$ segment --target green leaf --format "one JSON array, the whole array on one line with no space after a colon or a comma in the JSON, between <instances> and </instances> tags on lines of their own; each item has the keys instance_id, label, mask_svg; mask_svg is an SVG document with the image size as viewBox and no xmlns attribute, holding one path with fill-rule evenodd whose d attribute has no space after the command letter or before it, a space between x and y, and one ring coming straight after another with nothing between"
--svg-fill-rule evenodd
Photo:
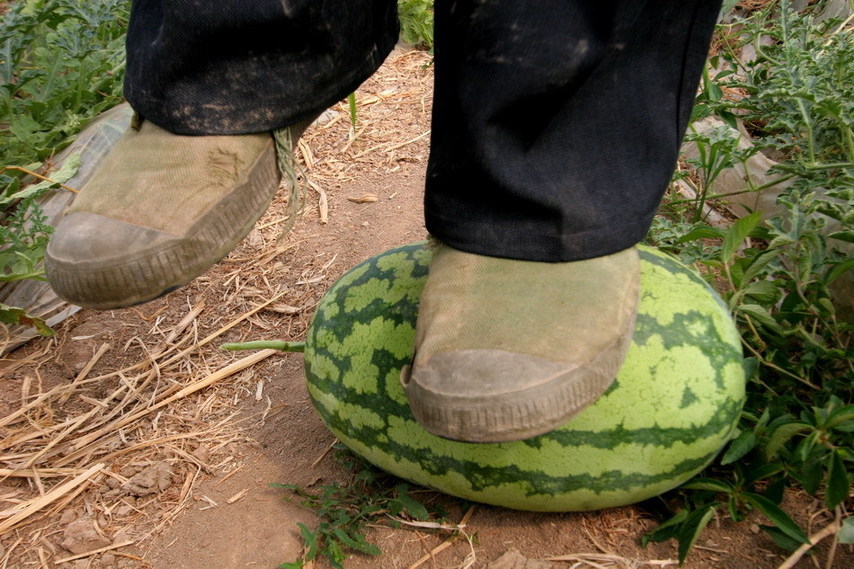
<instances>
[{"instance_id":1,"label":"green leaf","mask_svg":"<svg viewBox=\"0 0 854 569\"><path fill-rule=\"evenodd\" d=\"M828 234L828 238L835 239L850 243L854 243L854 230L844 230L838 231Z\"/></svg>"},{"instance_id":2,"label":"green leaf","mask_svg":"<svg viewBox=\"0 0 854 569\"><path fill-rule=\"evenodd\" d=\"M716 102L721 100L723 93L720 87L716 83L710 82L707 85L707 90L710 101Z\"/></svg>"},{"instance_id":3,"label":"green leaf","mask_svg":"<svg viewBox=\"0 0 854 569\"><path fill-rule=\"evenodd\" d=\"M760 368L760 364L759 360L755 357L748 357L743 359L743 366L745 377L748 381L756 377Z\"/></svg>"},{"instance_id":4,"label":"green leaf","mask_svg":"<svg viewBox=\"0 0 854 569\"><path fill-rule=\"evenodd\" d=\"M352 549L364 553L376 556L381 555L381 550L375 545L368 542L363 534L357 534L349 535L339 528L334 528L333 533L340 542Z\"/></svg>"},{"instance_id":5,"label":"green leaf","mask_svg":"<svg viewBox=\"0 0 854 569\"><path fill-rule=\"evenodd\" d=\"M832 315L836 315L836 310L835 306L829 298L823 297L816 300L816 306L820 309L820 313L823 318L827 318Z\"/></svg>"},{"instance_id":6,"label":"green leaf","mask_svg":"<svg viewBox=\"0 0 854 569\"><path fill-rule=\"evenodd\" d=\"M724 454L721 460L722 465L730 464L740 459L754 448L758 444L758 439L752 431L743 431L736 439L731 442L727 450Z\"/></svg>"},{"instance_id":7,"label":"green leaf","mask_svg":"<svg viewBox=\"0 0 854 569\"><path fill-rule=\"evenodd\" d=\"M738 248L751 232L757 227L761 220L761 213L757 211L739 219L731 225L725 234L721 249L721 260L726 263L730 262Z\"/></svg>"},{"instance_id":8,"label":"green leaf","mask_svg":"<svg viewBox=\"0 0 854 569\"><path fill-rule=\"evenodd\" d=\"M752 318L769 330L781 336L784 334L784 330L780 325L770 314L766 308L756 304L742 304L736 307L736 311Z\"/></svg>"},{"instance_id":9,"label":"green leaf","mask_svg":"<svg viewBox=\"0 0 854 569\"><path fill-rule=\"evenodd\" d=\"M723 110L719 110L717 114L729 127L735 130L738 130L738 123L735 114L729 111Z\"/></svg>"},{"instance_id":10,"label":"green leaf","mask_svg":"<svg viewBox=\"0 0 854 569\"><path fill-rule=\"evenodd\" d=\"M355 93L350 93L347 98L348 102L349 114L351 123L351 127L355 130L357 123L357 103Z\"/></svg>"},{"instance_id":11,"label":"green leaf","mask_svg":"<svg viewBox=\"0 0 854 569\"><path fill-rule=\"evenodd\" d=\"M407 490L407 485L400 485L398 488L398 495L397 499L401 504L408 515L418 520L425 520L429 518L429 513L425 507L419 502L413 499L409 494Z\"/></svg>"},{"instance_id":12,"label":"green leaf","mask_svg":"<svg viewBox=\"0 0 854 569\"><path fill-rule=\"evenodd\" d=\"M54 332L46 323L43 319L35 317L29 314L23 309L0 303L0 322L8 324L28 326L36 329L41 336L53 336Z\"/></svg>"},{"instance_id":13,"label":"green leaf","mask_svg":"<svg viewBox=\"0 0 854 569\"><path fill-rule=\"evenodd\" d=\"M795 450L795 454L798 460L803 463L808 463L815 448L820 432L817 430L812 430L798 445Z\"/></svg>"},{"instance_id":14,"label":"green leaf","mask_svg":"<svg viewBox=\"0 0 854 569\"><path fill-rule=\"evenodd\" d=\"M849 259L836 265L828 272L826 278L825 276L825 281L827 285L831 284L848 271L854 268L854 259Z\"/></svg>"},{"instance_id":15,"label":"green leaf","mask_svg":"<svg viewBox=\"0 0 854 569\"><path fill-rule=\"evenodd\" d=\"M783 253L783 251L779 249L771 249L760 254L753 258L749 265L745 270L743 275L743 279L745 282L750 281L760 274L769 264Z\"/></svg>"},{"instance_id":16,"label":"green leaf","mask_svg":"<svg viewBox=\"0 0 854 569\"><path fill-rule=\"evenodd\" d=\"M12 117L11 122L8 128L9 132L18 139L23 142L29 142L33 134L42 128L41 124L28 115L21 115Z\"/></svg>"},{"instance_id":17,"label":"green leaf","mask_svg":"<svg viewBox=\"0 0 854 569\"><path fill-rule=\"evenodd\" d=\"M785 470L784 464L776 463L768 463L755 467L749 469L746 474L746 479L748 483L753 484L753 483L767 479Z\"/></svg>"},{"instance_id":18,"label":"green leaf","mask_svg":"<svg viewBox=\"0 0 854 569\"><path fill-rule=\"evenodd\" d=\"M55 172L48 172L46 176L51 180L45 180L38 183L29 185L17 192L11 195L5 196L0 200L0 208L18 200L24 199L35 196L46 190L59 184L64 184L76 174L80 167L81 161L81 157L80 153L76 153L67 157L64 161L61 168Z\"/></svg>"},{"instance_id":19,"label":"green leaf","mask_svg":"<svg viewBox=\"0 0 854 569\"><path fill-rule=\"evenodd\" d=\"M344 569L342 562L346 559L346 555L342 550L338 542L334 540L326 540L326 548L322 553L329 561L332 566L336 569Z\"/></svg>"},{"instance_id":20,"label":"green leaf","mask_svg":"<svg viewBox=\"0 0 854 569\"><path fill-rule=\"evenodd\" d=\"M769 526L761 524L758 526L768 534L777 546L787 551L793 551L800 547L801 543L787 535L778 528L774 526Z\"/></svg>"},{"instance_id":21,"label":"green leaf","mask_svg":"<svg viewBox=\"0 0 854 569\"><path fill-rule=\"evenodd\" d=\"M711 115L712 111L707 105L703 104L695 104L692 109L689 122L692 123L696 121L701 120Z\"/></svg>"},{"instance_id":22,"label":"green leaf","mask_svg":"<svg viewBox=\"0 0 854 569\"><path fill-rule=\"evenodd\" d=\"M724 232L718 228L706 225L702 225L693 228L687 233L676 240L675 243L683 243L703 239L720 239L724 237Z\"/></svg>"},{"instance_id":23,"label":"green leaf","mask_svg":"<svg viewBox=\"0 0 854 569\"><path fill-rule=\"evenodd\" d=\"M781 531L790 538L801 543L809 543L808 538L801 528L777 505L764 496L749 492L742 492L743 499L758 509Z\"/></svg>"},{"instance_id":24,"label":"green leaf","mask_svg":"<svg viewBox=\"0 0 854 569\"><path fill-rule=\"evenodd\" d=\"M787 485L785 477L778 477L778 478L765 486L763 493L768 499L775 503L782 503Z\"/></svg>"},{"instance_id":25,"label":"green leaf","mask_svg":"<svg viewBox=\"0 0 854 569\"><path fill-rule=\"evenodd\" d=\"M854 544L854 515L844 518L838 536L840 544Z\"/></svg>"},{"instance_id":26,"label":"green leaf","mask_svg":"<svg viewBox=\"0 0 854 569\"><path fill-rule=\"evenodd\" d=\"M827 484L825 492L825 504L829 510L832 510L849 496L850 481L840 450L836 448L831 454L830 466L828 471Z\"/></svg>"},{"instance_id":27,"label":"green leaf","mask_svg":"<svg viewBox=\"0 0 854 569\"><path fill-rule=\"evenodd\" d=\"M680 526L680 530L677 537L679 543L678 550L678 557L680 565L683 564L690 550L696 542L700 534L714 516L715 509L711 506L707 506L690 513Z\"/></svg>"},{"instance_id":28,"label":"green leaf","mask_svg":"<svg viewBox=\"0 0 854 569\"><path fill-rule=\"evenodd\" d=\"M806 432L814 428L810 425L805 423L795 422L781 425L772 432L765 447L764 452L766 459L770 461L775 458L780 449L793 437L800 433Z\"/></svg>"},{"instance_id":29,"label":"green leaf","mask_svg":"<svg viewBox=\"0 0 854 569\"><path fill-rule=\"evenodd\" d=\"M772 303L780 296L780 291L774 283L766 280L761 280L748 284L743 290L744 295L752 298L759 302Z\"/></svg>"},{"instance_id":30,"label":"green leaf","mask_svg":"<svg viewBox=\"0 0 854 569\"><path fill-rule=\"evenodd\" d=\"M823 465L819 460L804 463L799 473L800 477L799 480L805 491L811 495L815 495L818 491L823 477L824 471Z\"/></svg>"},{"instance_id":31,"label":"green leaf","mask_svg":"<svg viewBox=\"0 0 854 569\"><path fill-rule=\"evenodd\" d=\"M679 529L680 524L688 517L690 510L686 508L681 510L653 530L643 535L641 539L641 544L644 548L651 542L659 542L666 541L675 537Z\"/></svg>"},{"instance_id":32,"label":"green leaf","mask_svg":"<svg viewBox=\"0 0 854 569\"><path fill-rule=\"evenodd\" d=\"M305 524L298 522L297 525L300 530L300 532L305 544L306 553L305 558L306 561L311 561L315 559L318 551L317 533L310 530Z\"/></svg>"},{"instance_id":33,"label":"green leaf","mask_svg":"<svg viewBox=\"0 0 854 569\"><path fill-rule=\"evenodd\" d=\"M707 478L696 478L682 486L683 489L700 490L704 490L716 492L728 493L728 494L733 492L733 487L727 483L719 480Z\"/></svg>"},{"instance_id":34,"label":"green leaf","mask_svg":"<svg viewBox=\"0 0 854 569\"><path fill-rule=\"evenodd\" d=\"M830 429L836 427L836 426L849 421L854 421L854 405L847 405L833 411L824 423L824 427Z\"/></svg>"}]
</instances>

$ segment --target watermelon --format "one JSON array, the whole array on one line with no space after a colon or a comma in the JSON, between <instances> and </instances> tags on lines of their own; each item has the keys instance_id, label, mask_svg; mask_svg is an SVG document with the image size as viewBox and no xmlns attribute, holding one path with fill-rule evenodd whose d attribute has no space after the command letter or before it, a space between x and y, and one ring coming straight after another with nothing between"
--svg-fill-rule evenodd
<instances>
[{"instance_id":1,"label":"watermelon","mask_svg":"<svg viewBox=\"0 0 854 569\"><path fill-rule=\"evenodd\" d=\"M320 302L306 337L305 364L309 395L326 425L348 448L381 469L419 485L473 501L517 509L540 511L580 511L620 506L647 499L682 484L708 465L733 433L744 399L745 381L739 337L726 307L702 278L667 255L647 247L639 247L641 262L641 299L632 345L615 382L598 401L552 432L523 441L504 443L468 443L448 440L429 434L415 422L399 379L402 368L411 362L419 297L425 283L431 252L423 242L390 250L356 266L338 280Z\"/></svg>"}]
</instances>

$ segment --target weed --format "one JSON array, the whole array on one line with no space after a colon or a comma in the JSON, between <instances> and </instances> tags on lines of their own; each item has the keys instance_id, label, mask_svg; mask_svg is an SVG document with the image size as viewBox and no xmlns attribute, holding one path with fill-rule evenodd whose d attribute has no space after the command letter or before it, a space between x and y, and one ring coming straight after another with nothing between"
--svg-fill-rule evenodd
<instances>
[{"instance_id":1,"label":"weed","mask_svg":"<svg viewBox=\"0 0 854 569\"><path fill-rule=\"evenodd\" d=\"M747 96L732 104L731 109L739 114L759 147L783 155L779 172L796 178L801 189L824 188L831 190L854 187L854 85L852 78L854 59L854 31L834 20L818 24L809 14L800 14L791 9L788 2L782 2L743 22L744 30L755 48L757 58L747 64L738 64L735 59L730 58L734 73L728 76L727 88L745 92ZM771 8L777 9L772 17Z\"/></svg>"},{"instance_id":2,"label":"weed","mask_svg":"<svg viewBox=\"0 0 854 569\"><path fill-rule=\"evenodd\" d=\"M368 542L365 536L366 527L370 524L386 522L393 518L404 516L417 520L427 520L430 516L428 510L410 495L408 485L378 471L342 448L338 458L346 462L355 473L351 482L345 486L334 483L323 486L313 493L293 484L277 484L273 486L291 491L302 500L301 504L314 511L318 518L318 526L314 531L301 523L297 523L305 545L305 554L301 559L278 566L284 569L301 569L307 563L324 556L334 568L342 569L349 550L370 555L381 555L381 550L377 546Z\"/></svg>"},{"instance_id":3,"label":"weed","mask_svg":"<svg viewBox=\"0 0 854 569\"><path fill-rule=\"evenodd\" d=\"M355 93L350 93L347 98L348 104L349 115L351 128L351 134L355 136L355 132L357 125L358 120L357 111L357 103Z\"/></svg>"},{"instance_id":4,"label":"weed","mask_svg":"<svg viewBox=\"0 0 854 569\"><path fill-rule=\"evenodd\" d=\"M6 244L0 251L0 283L27 278L42 278L42 270L39 264L53 228L46 224L44 218L36 207L32 206L33 197L28 197L7 217L4 224L0 224L0 243ZM40 319L30 316L22 309L0 303L0 323L29 325L36 328L42 335L52 335L52 330Z\"/></svg>"},{"instance_id":5,"label":"weed","mask_svg":"<svg viewBox=\"0 0 854 569\"><path fill-rule=\"evenodd\" d=\"M78 0L31 0L14 4L0 23L0 132L4 139L0 165L30 165L48 158L100 112L120 102L124 57L124 39L129 0L105 0L95 3ZM6 186L10 180L1 180Z\"/></svg>"},{"instance_id":6,"label":"weed","mask_svg":"<svg viewBox=\"0 0 854 569\"><path fill-rule=\"evenodd\" d=\"M120 102L124 59L124 36L130 0L105 0L95 3L82 0L29 0L12 3L8 11L0 16L0 135L4 143L0 147L0 282L43 277L41 263L49 229L45 224L36 198L55 183L34 184L22 190L22 185L29 181L25 172L39 170L44 162L64 146L94 117ZM44 324L18 308L0 305L0 322L35 326L42 334L50 331ZM51 179L61 182L70 177L74 172L51 173Z\"/></svg>"},{"instance_id":7,"label":"weed","mask_svg":"<svg viewBox=\"0 0 854 569\"><path fill-rule=\"evenodd\" d=\"M732 130L728 125L717 127L707 132L698 131L692 124L685 138L686 142L692 142L696 144L698 156L694 158L687 158L686 162L698 178L700 182L696 198L692 201L693 212L690 217L694 223L702 221L707 201L713 199L724 197L715 193L715 182L722 172L737 165L742 165L754 154L759 151L759 147L740 148L737 132ZM748 191L755 189L751 187Z\"/></svg>"},{"instance_id":8,"label":"weed","mask_svg":"<svg viewBox=\"0 0 854 569\"><path fill-rule=\"evenodd\" d=\"M398 8L401 27L401 36L403 40L410 44L427 48L432 50L434 41L433 36L433 0L398 0Z\"/></svg>"},{"instance_id":9,"label":"weed","mask_svg":"<svg viewBox=\"0 0 854 569\"><path fill-rule=\"evenodd\" d=\"M752 510L760 511L772 524L761 526L778 546L792 550L807 542L805 533L780 506L785 487L797 488L822 498L827 509L839 518L851 487L850 465L854 458L854 360L850 344L852 325L839 320L830 286L854 267L853 260L839 249L843 243L854 241L854 194L851 131L854 106L854 52L851 29L828 23L820 26L781 3L740 24L749 38L772 38L772 45L756 40L758 59L743 65L731 54L732 68L710 79L707 72L694 117L716 114L732 127L741 119L755 138L753 150L743 151L725 128L692 137L701 152L693 164L705 186L692 203L671 202L667 207L668 216L654 222L649 239L658 246L704 268L724 297L735 317L747 355L748 393L738 435L728 446L717 464L678 491L677 507L669 510L671 518L645 537L644 542L677 539L682 562L701 531L720 507L736 522ZM698 214L705 202L716 199L710 185L723 170L746 161L755 150L771 151L780 159L772 174L793 182L776 200L781 212L763 220L760 212L753 212L724 228L708 226ZM748 95L738 100L725 100L715 82ZM759 190L747 179L743 191ZM839 527L851 526L850 518Z\"/></svg>"}]
</instances>

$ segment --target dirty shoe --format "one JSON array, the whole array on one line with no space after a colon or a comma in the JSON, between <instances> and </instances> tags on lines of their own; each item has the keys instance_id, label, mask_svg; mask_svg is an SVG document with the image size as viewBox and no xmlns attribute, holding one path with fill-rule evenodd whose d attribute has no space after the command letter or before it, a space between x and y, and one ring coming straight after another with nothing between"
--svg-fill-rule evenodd
<instances>
[{"instance_id":1,"label":"dirty shoe","mask_svg":"<svg viewBox=\"0 0 854 569\"><path fill-rule=\"evenodd\" d=\"M124 307L151 300L192 280L231 251L263 214L277 190L280 178L274 139L270 133L234 136L182 136L172 134L147 121L128 129L58 223L46 253L46 270L48 281L59 296L81 306L104 309ZM278 132L295 143L308 122Z\"/></svg>"},{"instance_id":2,"label":"dirty shoe","mask_svg":"<svg viewBox=\"0 0 854 569\"><path fill-rule=\"evenodd\" d=\"M552 430L595 401L611 385L627 351L633 333L639 293L639 259L634 248L601 258L567 263L545 263L494 258L470 254L440 244L434 254L422 296L416 330L416 355L411 369L404 370L402 381L416 419L425 429L441 437L472 442L497 442L526 439Z\"/></svg>"}]
</instances>

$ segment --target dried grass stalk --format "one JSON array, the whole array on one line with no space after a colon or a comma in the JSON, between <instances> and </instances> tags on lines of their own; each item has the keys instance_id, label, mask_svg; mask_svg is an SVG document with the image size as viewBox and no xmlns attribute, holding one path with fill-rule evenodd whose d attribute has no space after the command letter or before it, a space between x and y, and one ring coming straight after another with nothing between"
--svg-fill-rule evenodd
<instances>
[{"instance_id":1,"label":"dried grass stalk","mask_svg":"<svg viewBox=\"0 0 854 569\"><path fill-rule=\"evenodd\" d=\"M0 536L5 535L9 531L39 511L90 480L104 468L104 463L98 463L77 476L71 480L56 487L46 494L25 502L19 505L10 512L11 516L0 524ZM0 516L4 516L5 512L1 512Z\"/></svg>"}]
</instances>

